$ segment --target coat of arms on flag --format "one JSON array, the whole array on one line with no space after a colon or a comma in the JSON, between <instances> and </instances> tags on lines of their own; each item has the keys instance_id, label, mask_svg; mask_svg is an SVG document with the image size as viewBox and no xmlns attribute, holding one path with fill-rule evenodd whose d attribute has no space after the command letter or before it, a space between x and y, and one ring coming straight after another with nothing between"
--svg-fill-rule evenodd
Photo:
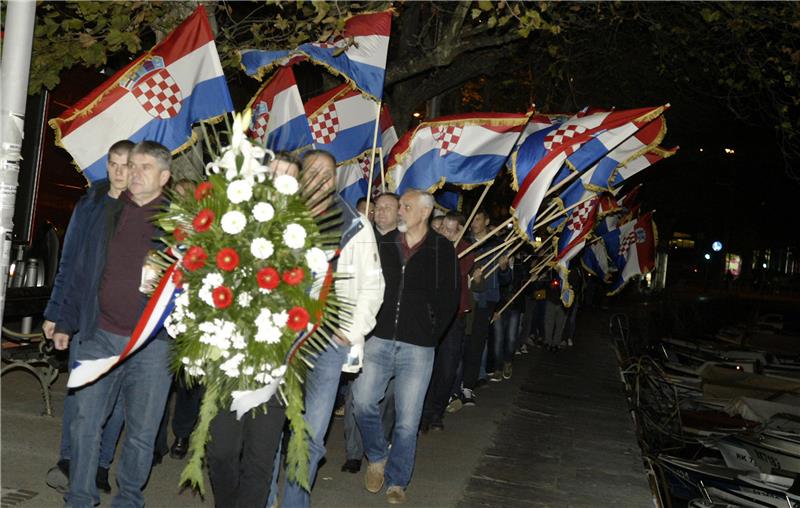
<instances>
[{"instance_id":1,"label":"coat of arms on flag","mask_svg":"<svg viewBox=\"0 0 800 508\"><path fill-rule=\"evenodd\" d=\"M455 149L462 135L463 130L462 126L452 125L440 127L432 127L431 132L433 137L437 142L439 149L439 155L443 157Z\"/></svg>"},{"instance_id":2,"label":"coat of arms on flag","mask_svg":"<svg viewBox=\"0 0 800 508\"><path fill-rule=\"evenodd\" d=\"M180 112L183 96L179 86L167 69L164 63L164 59L158 56L154 56L145 60L131 72L127 80L121 82L121 86L130 91L146 112L155 118L167 119L175 116Z\"/></svg>"},{"instance_id":3,"label":"coat of arms on flag","mask_svg":"<svg viewBox=\"0 0 800 508\"><path fill-rule=\"evenodd\" d=\"M266 144L267 135L268 133L269 111L268 104L264 101L259 101L253 106L252 111L253 111L250 129L252 135L257 141L263 145Z\"/></svg>"},{"instance_id":4,"label":"coat of arms on flag","mask_svg":"<svg viewBox=\"0 0 800 508\"><path fill-rule=\"evenodd\" d=\"M591 212L595 205L595 200L590 199L585 201L579 206L574 209L571 214L569 219L566 224L566 228L571 231L581 231L589 218Z\"/></svg>"},{"instance_id":5,"label":"coat of arms on flag","mask_svg":"<svg viewBox=\"0 0 800 508\"><path fill-rule=\"evenodd\" d=\"M310 122L311 131L315 142L322 144L329 144L336 138L339 127L339 121L338 116L334 102L331 102L322 109Z\"/></svg>"}]
</instances>

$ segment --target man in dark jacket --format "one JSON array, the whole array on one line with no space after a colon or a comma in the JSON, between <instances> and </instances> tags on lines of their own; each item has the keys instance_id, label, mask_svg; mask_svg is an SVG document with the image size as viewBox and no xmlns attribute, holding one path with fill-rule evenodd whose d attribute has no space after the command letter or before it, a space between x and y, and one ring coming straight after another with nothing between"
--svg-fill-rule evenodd
<instances>
[{"instance_id":1,"label":"man in dark jacket","mask_svg":"<svg viewBox=\"0 0 800 508\"><path fill-rule=\"evenodd\" d=\"M75 273L82 277L74 277L64 296L62 309L53 338L56 349L66 349L71 335L80 331L78 361L113 357L123 351L146 303L146 296L139 291L142 269L150 249L158 248L157 237L159 232L152 219L164 206L162 191L170 177L171 153L156 142L144 141L133 147L128 158L130 175L128 191L115 201L107 201L88 226L84 244L76 256ZM94 476L99 452L100 430L119 395L125 416L126 432L116 477L119 490L112 505L144 506L142 491L151 469L155 439L163 413L171 380L169 365L170 344L163 329L160 334L124 362L93 383L76 390L76 412L71 425L71 442L70 483L66 503L72 507L92 507L99 502Z\"/></svg>"},{"instance_id":2,"label":"man in dark jacket","mask_svg":"<svg viewBox=\"0 0 800 508\"><path fill-rule=\"evenodd\" d=\"M405 502L405 490L409 483L413 469L417 435L424 399L431 375L435 348L454 316L459 304L459 275L457 261L452 243L429 228L428 221L434 206L433 195L411 189L400 198L398 231L381 238L379 245L383 273L386 282L384 298L373 334L366 343L363 370L353 385L354 413L361 433L368 462L365 484L368 491L378 493L386 482L388 502L395 504ZM396 419L390 451L384 435L378 406L391 377L395 377L395 397Z\"/></svg>"},{"instance_id":3,"label":"man in dark jacket","mask_svg":"<svg viewBox=\"0 0 800 508\"><path fill-rule=\"evenodd\" d=\"M128 155L134 144L127 140L122 140L113 144L109 149L107 157L107 167L108 179L95 182L78 202L75 207L65 235L58 270L48 304L44 312L45 321L42 326L43 332L48 339L52 339L55 331L55 324L60 318L64 294L70 285L75 272L76 255L84 243L88 225L92 222L94 215L101 210L104 202L117 199L128 187ZM69 429L75 412L75 397L70 391L65 398L62 425L62 436L58 463L47 472L47 484L62 493L66 493L71 454ZM115 409L103 429L96 483L98 488L107 492L111 489L108 479L109 470L123 422L122 411L115 404ZM69 368L77 358L77 340L69 350Z\"/></svg>"}]
</instances>

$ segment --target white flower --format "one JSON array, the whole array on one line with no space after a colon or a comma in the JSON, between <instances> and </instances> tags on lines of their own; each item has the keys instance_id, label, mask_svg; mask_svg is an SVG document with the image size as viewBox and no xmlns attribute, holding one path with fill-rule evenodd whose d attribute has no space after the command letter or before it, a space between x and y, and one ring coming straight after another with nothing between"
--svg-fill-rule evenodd
<instances>
[{"instance_id":1,"label":"white flower","mask_svg":"<svg viewBox=\"0 0 800 508\"><path fill-rule=\"evenodd\" d=\"M247 367L242 368L242 373L249 376L250 374L251 376L254 372L254 367L250 366L245 366Z\"/></svg>"},{"instance_id":2,"label":"white flower","mask_svg":"<svg viewBox=\"0 0 800 508\"><path fill-rule=\"evenodd\" d=\"M201 287L198 293L198 297L209 306L214 307L213 294L213 290L217 287L223 284L224 280L221 274L213 272L208 274L203 278Z\"/></svg>"},{"instance_id":3,"label":"white flower","mask_svg":"<svg viewBox=\"0 0 800 508\"><path fill-rule=\"evenodd\" d=\"M183 365L189 365L190 363L190 359L187 357L182 357L181 361Z\"/></svg>"},{"instance_id":4,"label":"white flower","mask_svg":"<svg viewBox=\"0 0 800 508\"><path fill-rule=\"evenodd\" d=\"M231 338L240 335L236 327L235 323L220 319L216 319L200 323L198 327L202 334L199 339L200 342L208 345L217 347L225 358L228 356L227 351L231 345Z\"/></svg>"},{"instance_id":5,"label":"white flower","mask_svg":"<svg viewBox=\"0 0 800 508\"><path fill-rule=\"evenodd\" d=\"M253 194L253 187L247 180L237 180L229 183L227 190L227 198L233 203L238 204L250 200Z\"/></svg>"},{"instance_id":6,"label":"white flower","mask_svg":"<svg viewBox=\"0 0 800 508\"><path fill-rule=\"evenodd\" d=\"M274 183L276 190L282 194L287 195L292 195L296 193L299 189L299 185L297 181L293 176L284 174L279 176L274 179Z\"/></svg>"},{"instance_id":7,"label":"white flower","mask_svg":"<svg viewBox=\"0 0 800 508\"><path fill-rule=\"evenodd\" d=\"M246 292L243 292L239 294L237 298L237 302L239 306L245 308L249 307L249 306L252 301L252 295Z\"/></svg>"},{"instance_id":8,"label":"white flower","mask_svg":"<svg viewBox=\"0 0 800 508\"><path fill-rule=\"evenodd\" d=\"M272 315L272 321L275 326L281 328L285 326L288 321L288 313L285 311L281 311L280 313L276 313Z\"/></svg>"},{"instance_id":9,"label":"white flower","mask_svg":"<svg viewBox=\"0 0 800 508\"><path fill-rule=\"evenodd\" d=\"M285 373L287 369L285 365L282 365L272 370L271 374L272 376L277 378L282 377Z\"/></svg>"},{"instance_id":10,"label":"white flower","mask_svg":"<svg viewBox=\"0 0 800 508\"><path fill-rule=\"evenodd\" d=\"M272 312L267 308L262 308L260 312L255 321L256 326L260 328L262 327L271 326L271 320Z\"/></svg>"},{"instance_id":11,"label":"white flower","mask_svg":"<svg viewBox=\"0 0 800 508\"><path fill-rule=\"evenodd\" d=\"M312 272L319 274L326 272L328 267L328 262L327 257L324 251L316 247L313 247L307 251L305 255L305 259L308 266Z\"/></svg>"},{"instance_id":12,"label":"white flower","mask_svg":"<svg viewBox=\"0 0 800 508\"><path fill-rule=\"evenodd\" d=\"M220 224L224 232L231 235L239 234L245 227L247 222L244 213L235 210L227 212L222 216Z\"/></svg>"},{"instance_id":13,"label":"white flower","mask_svg":"<svg viewBox=\"0 0 800 508\"><path fill-rule=\"evenodd\" d=\"M218 159L213 163L219 168L219 171L224 170L226 179L229 181L236 179L239 175L236 164L236 152L228 147L223 153L222 157Z\"/></svg>"},{"instance_id":14,"label":"white flower","mask_svg":"<svg viewBox=\"0 0 800 508\"><path fill-rule=\"evenodd\" d=\"M274 247L272 242L262 237L254 239L251 243L250 248L251 253L255 258L263 260L268 259L272 255L274 251Z\"/></svg>"},{"instance_id":15,"label":"white flower","mask_svg":"<svg viewBox=\"0 0 800 508\"><path fill-rule=\"evenodd\" d=\"M274 209L271 204L264 202L259 202L253 207L252 212L255 219L259 222L266 222L270 220L274 217Z\"/></svg>"},{"instance_id":16,"label":"white flower","mask_svg":"<svg viewBox=\"0 0 800 508\"><path fill-rule=\"evenodd\" d=\"M244 349L247 345L245 338L239 333L235 333L231 338L231 346L235 349L239 350Z\"/></svg>"},{"instance_id":17,"label":"white flower","mask_svg":"<svg viewBox=\"0 0 800 508\"><path fill-rule=\"evenodd\" d=\"M220 364L220 369L224 372L226 376L231 377L238 377L240 373L238 368L240 363L244 360L244 356L242 353L238 353L231 357L226 361Z\"/></svg>"},{"instance_id":18,"label":"white flower","mask_svg":"<svg viewBox=\"0 0 800 508\"><path fill-rule=\"evenodd\" d=\"M300 225L295 223L291 223L286 226L283 235L283 241L289 248L296 249L302 248L305 245L306 233L305 229Z\"/></svg>"},{"instance_id":19,"label":"white flower","mask_svg":"<svg viewBox=\"0 0 800 508\"><path fill-rule=\"evenodd\" d=\"M274 326L266 326L262 327L259 327L255 337L255 341L260 342L265 342L271 344L275 344L279 343L282 333L280 329Z\"/></svg>"},{"instance_id":20,"label":"white flower","mask_svg":"<svg viewBox=\"0 0 800 508\"><path fill-rule=\"evenodd\" d=\"M191 376L198 377L204 376L205 374L204 370L199 366L190 366L186 368L186 370L187 374Z\"/></svg>"},{"instance_id":21,"label":"white flower","mask_svg":"<svg viewBox=\"0 0 800 508\"><path fill-rule=\"evenodd\" d=\"M268 374L270 373L263 372L262 373L256 374L255 379L256 381L265 385L270 384L273 380L273 378Z\"/></svg>"},{"instance_id":22,"label":"white flower","mask_svg":"<svg viewBox=\"0 0 800 508\"><path fill-rule=\"evenodd\" d=\"M208 273L203 279L202 282L203 285L207 285L213 288L217 287L223 284L224 280L223 276L217 272Z\"/></svg>"}]
</instances>

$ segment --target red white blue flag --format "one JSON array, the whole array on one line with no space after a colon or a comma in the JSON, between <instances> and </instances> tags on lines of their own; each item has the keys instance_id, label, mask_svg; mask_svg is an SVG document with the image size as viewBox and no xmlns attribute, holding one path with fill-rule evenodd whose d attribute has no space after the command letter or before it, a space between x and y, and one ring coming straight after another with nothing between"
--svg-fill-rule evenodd
<instances>
[{"instance_id":1,"label":"red white blue flag","mask_svg":"<svg viewBox=\"0 0 800 508\"><path fill-rule=\"evenodd\" d=\"M263 146L275 151L292 151L313 143L303 104L291 65L279 68L276 72L259 91L247 106L251 111L251 124L248 130L248 135Z\"/></svg>"},{"instance_id":2,"label":"red white blue flag","mask_svg":"<svg viewBox=\"0 0 800 508\"><path fill-rule=\"evenodd\" d=\"M260 50L240 50L242 65L248 75L258 75L274 65L285 65L292 57L303 55L343 77L365 93L379 101L382 97L391 26L392 10L382 12L354 15L346 20L343 32L323 42L305 43L293 50L264 51Z\"/></svg>"},{"instance_id":3,"label":"red white blue flag","mask_svg":"<svg viewBox=\"0 0 800 508\"><path fill-rule=\"evenodd\" d=\"M149 140L159 142L175 153L191 143L192 125L198 121L217 117L234 110L204 6L200 7L162 41L109 79L58 117L49 122L55 131L57 144L67 150L89 181L95 181L106 177L106 160L108 147L119 140L128 139L134 142Z\"/></svg>"},{"instance_id":4,"label":"red white blue flag","mask_svg":"<svg viewBox=\"0 0 800 508\"><path fill-rule=\"evenodd\" d=\"M366 151L372 149L378 111L376 103L346 83L307 101L305 107L307 121L311 131L312 139L315 148L326 150L334 156L339 164L359 157Z\"/></svg>"},{"instance_id":5,"label":"red white blue flag","mask_svg":"<svg viewBox=\"0 0 800 508\"><path fill-rule=\"evenodd\" d=\"M618 271L617 277L613 284L609 294L614 294L620 291L633 276L647 274L654 269L657 240L657 230L652 219L652 211L620 225L617 229L613 230L602 237L606 250L611 261Z\"/></svg>"},{"instance_id":6,"label":"red white blue flag","mask_svg":"<svg viewBox=\"0 0 800 508\"><path fill-rule=\"evenodd\" d=\"M583 144L601 135L609 130L618 128L631 122L643 122L663 112L663 107L616 111L599 110L586 108L563 123L537 132L527 138L520 148L516 160L517 169L527 167L532 168L526 173L512 204L512 213L519 231L531 240L534 236L534 228L538 211L558 172L572 154L576 153Z\"/></svg>"},{"instance_id":7,"label":"red white blue flag","mask_svg":"<svg viewBox=\"0 0 800 508\"><path fill-rule=\"evenodd\" d=\"M484 113L455 115L424 122L405 134L395 146L390 155L386 176L392 183L391 188L400 195L408 189L418 189L432 192L446 183L463 186L481 185L493 181L502 168L528 120L528 114L504 113Z\"/></svg>"}]
</instances>

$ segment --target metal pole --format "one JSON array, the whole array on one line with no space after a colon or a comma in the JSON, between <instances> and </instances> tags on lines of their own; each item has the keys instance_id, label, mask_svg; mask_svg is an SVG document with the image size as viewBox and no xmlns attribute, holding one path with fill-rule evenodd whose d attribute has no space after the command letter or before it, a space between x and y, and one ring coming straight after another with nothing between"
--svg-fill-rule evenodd
<instances>
[{"instance_id":1,"label":"metal pole","mask_svg":"<svg viewBox=\"0 0 800 508\"><path fill-rule=\"evenodd\" d=\"M0 250L0 325L2 325L9 266L16 192L18 184L19 169L32 46L36 4L34 0L11 0L6 3L6 18L0 70L0 239L2 243ZM21 265L18 270L25 269Z\"/></svg>"}]
</instances>

